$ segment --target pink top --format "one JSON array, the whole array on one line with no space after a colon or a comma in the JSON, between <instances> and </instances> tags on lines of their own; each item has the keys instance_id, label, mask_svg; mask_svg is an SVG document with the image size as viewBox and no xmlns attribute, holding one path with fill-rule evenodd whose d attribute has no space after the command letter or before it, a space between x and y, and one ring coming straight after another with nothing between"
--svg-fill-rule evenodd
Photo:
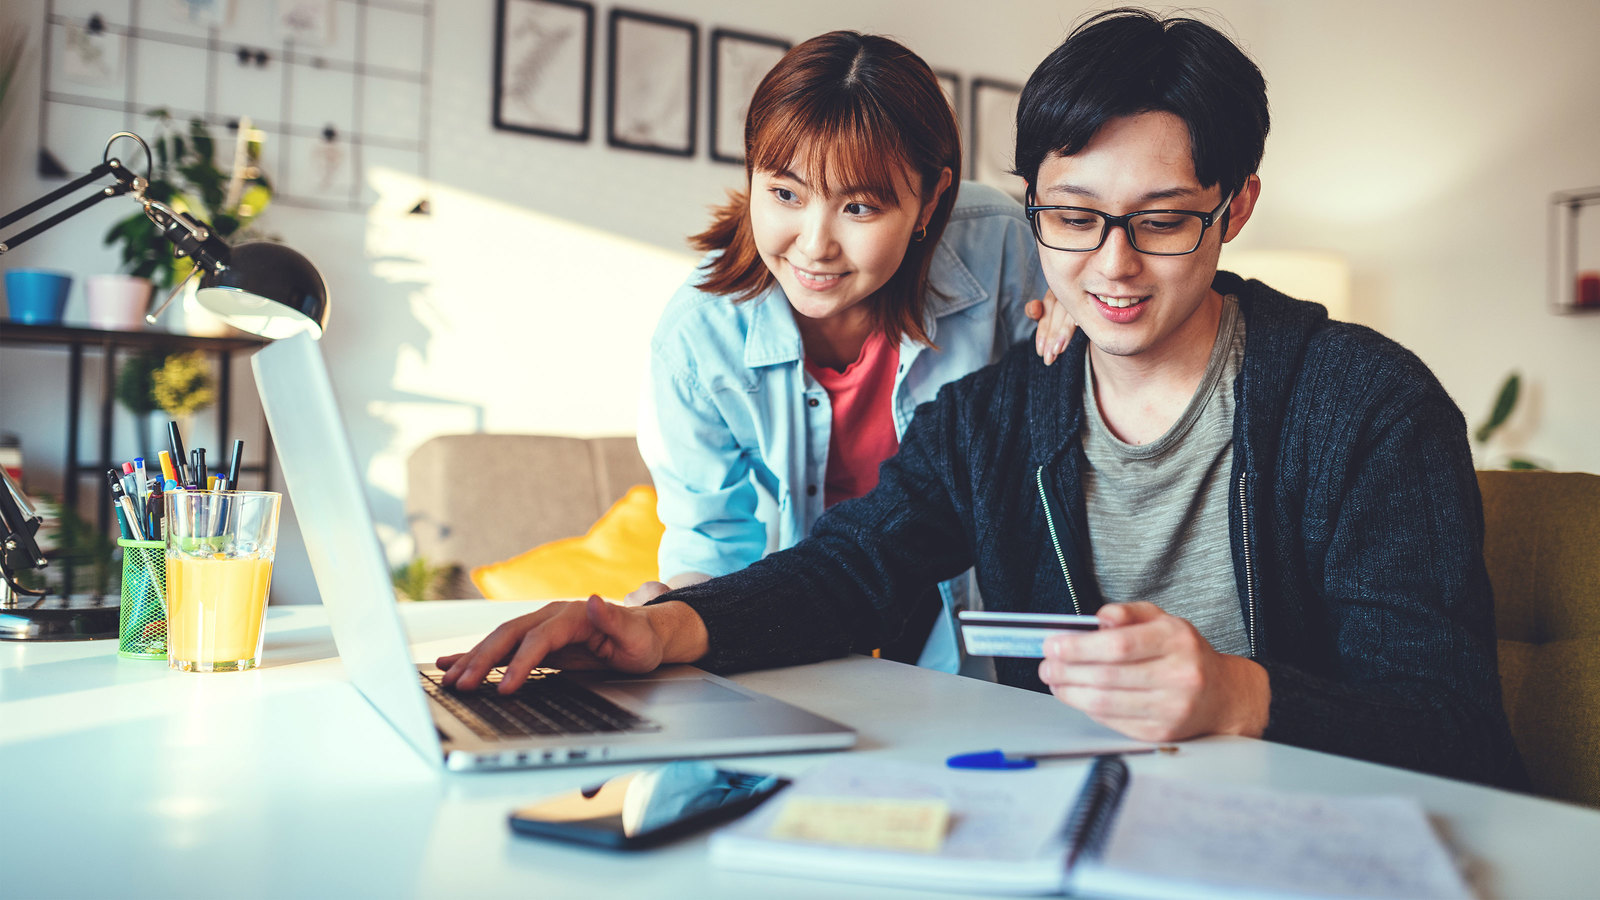
<instances>
[{"instance_id":1,"label":"pink top","mask_svg":"<svg viewBox=\"0 0 1600 900\"><path fill-rule=\"evenodd\" d=\"M832 427L830 436L824 499L825 506L864 495L877 485L879 464L897 452L898 444L892 413L893 386L899 358L898 345L891 345L882 332L874 330L868 337L857 360L842 372L805 360L805 368L828 393L832 411Z\"/></svg>"}]
</instances>

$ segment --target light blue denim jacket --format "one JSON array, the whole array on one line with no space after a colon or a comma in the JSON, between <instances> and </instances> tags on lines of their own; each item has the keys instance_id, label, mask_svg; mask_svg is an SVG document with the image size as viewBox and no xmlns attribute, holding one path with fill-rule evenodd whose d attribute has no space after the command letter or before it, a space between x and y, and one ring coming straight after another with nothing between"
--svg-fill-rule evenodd
<instances>
[{"instance_id":1,"label":"light blue denim jacket","mask_svg":"<svg viewBox=\"0 0 1600 900\"><path fill-rule=\"evenodd\" d=\"M822 513L832 418L829 396L804 369L802 339L781 286L742 304L698 289L699 270L669 301L653 336L649 380L641 406L638 443L659 495L658 512L666 530L658 554L662 579L691 571L717 576L744 568L771 550L787 548L806 536ZM918 404L932 400L940 387L999 359L1010 345L1034 333L1023 306L1046 293L1036 246L1021 207L998 190L966 181L930 266L926 330L938 351L906 338L901 341L893 394L893 415L897 436L902 436ZM936 624L919 664L956 672L959 660L948 614ZM940 586L948 609L956 603L975 604L964 577ZM762 492L776 500L775 541L757 508Z\"/></svg>"}]
</instances>

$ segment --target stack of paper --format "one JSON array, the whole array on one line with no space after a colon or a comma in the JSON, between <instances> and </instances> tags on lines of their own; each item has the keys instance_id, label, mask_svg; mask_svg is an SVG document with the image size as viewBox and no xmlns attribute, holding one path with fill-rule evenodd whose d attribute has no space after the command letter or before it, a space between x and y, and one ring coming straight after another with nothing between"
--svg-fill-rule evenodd
<instances>
[{"instance_id":1,"label":"stack of paper","mask_svg":"<svg viewBox=\"0 0 1600 900\"><path fill-rule=\"evenodd\" d=\"M1054 894L1062 890L1065 849L1062 827L1087 772L1087 765L1048 767L1024 771L973 771L845 757L813 771L747 817L713 835L710 842L712 863L728 868L887 885L957 891L1020 894ZM919 843L915 839L864 839L840 802L893 801L872 807L880 820L890 814L906 831L921 828L927 814L908 819L907 812L944 805L948 810L948 828L932 850L890 849ZM792 805L803 808L808 819L797 829L793 815L785 815ZM831 810L841 813L838 823L814 816ZM805 833L807 840L781 836Z\"/></svg>"},{"instance_id":2,"label":"stack of paper","mask_svg":"<svg viewBox=\"0 0 1600 900\"><path fill-rule=\"evenodd\" d=\"M996 894L1049 894L1063 892L1106 898L1360 898L1364 900L1468 900L1471 894L1417 801L1402 797L1339 797L1133 775L1121 759L1003 771L961 770L844 756L808 774L751 815L711 837L711 861L729 868L925 889Z\"/></svg>"}]
</instances>

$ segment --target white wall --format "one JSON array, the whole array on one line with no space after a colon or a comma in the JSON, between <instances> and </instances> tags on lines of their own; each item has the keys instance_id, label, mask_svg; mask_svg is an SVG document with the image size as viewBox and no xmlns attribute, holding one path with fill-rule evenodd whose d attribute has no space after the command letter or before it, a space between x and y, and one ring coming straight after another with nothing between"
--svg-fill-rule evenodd
<instances>
[{"instance_id":1,"label":"white wall","mask_svg":"<svg viewBox=\"0 0 1600 900\"><path fill-rule=\"evenodd\" d=\"M1600 5L1587 0L1533 0L1513 14L1499 2L1228 0L1213 5L1260 63L1268 79L1275 123L1262 173L1263 200L1239 247L1330 250L1350 260L1356 285L1355 316L1412 347L1434 368L1472 422L1482 419L1505 372L1522 370L1528 394L1502 452L1521 451L1563 468L1600 471L1600 425L1591 387L1600 381L1600 315L1555 317L1546 310L1546 202L1554 190L1600 184ZM585 146L493 130L490 121L494 3L440 0L434 49L431 187L383 172L374 177L384 200L367 215L274 208L265 223L315 260L327 276L336 304L324 347L378 515L397 559L404 557L404 460L411 449L433 434L476 429L590 434L628 433L653 318L691 264L684 242L743 172L705 157L688 160L608 149L603 138L604 12L600 8L595 137ZM640 0L627 6L795 40L839 26L888 33L908 42L937 68L1021 82L1089 4L1032 0L730 4L699 0ZM49 367L8 347L0 360L0 428L23 433L32 469L60 473L60 461L44 460L65 430ZM0 136L0 208L9 209L51 188L32 174L37 88L35 68ZM7 265L49 265L91 274L114 263L98 242L112 214L96 212L38 239L5 261ZM302 553L288 546L280 557L275 599L291 602L315 596ZM7 2L7 12L38 27L44 0ZM401 214L424 189L435 209L428 219ZM81 298L75 297L67 316L82 319Z\"/></svg>"}]
</instances>

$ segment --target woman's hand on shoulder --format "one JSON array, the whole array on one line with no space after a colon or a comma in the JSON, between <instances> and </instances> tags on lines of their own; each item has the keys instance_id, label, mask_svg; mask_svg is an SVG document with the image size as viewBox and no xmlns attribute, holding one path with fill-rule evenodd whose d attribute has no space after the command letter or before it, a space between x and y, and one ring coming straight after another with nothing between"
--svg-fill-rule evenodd
<instances>
[{"instance_id":1,"label":"woman's hand on shoulder","mask_svg":"<svg viewBox=\"0 0 1600 900\"><path fill-rule=\"evenodd\" d=\"M1029 301L1025 307L1025 314L1038 323L1035 335L1035 351L1048 367L1065 349L1071 339L1076 328L1076 324L1062 303L1055 298L1052 291L1048 291L1043 299Z\"/></svg>"},{"instance_id":2,"label":"woman's hand on shoulder","mask_svg":"<svg viewBox=\"0 0 1600 900\"><path fill-rule=\"evenodd\" d=\"M657 581L647 581L624 597L623 605L629 607L640 607L644 606L657 597L673 589L667 584Z\"/></svg>"}]
</instances>

